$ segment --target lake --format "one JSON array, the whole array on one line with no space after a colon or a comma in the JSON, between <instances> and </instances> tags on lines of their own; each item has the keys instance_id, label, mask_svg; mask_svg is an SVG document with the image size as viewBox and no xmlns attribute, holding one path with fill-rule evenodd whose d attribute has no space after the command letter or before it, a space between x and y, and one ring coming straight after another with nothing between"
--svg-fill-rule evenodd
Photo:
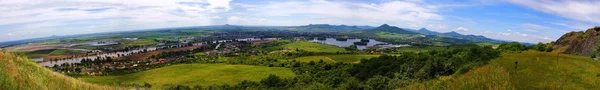
<instances>
[{"instance_id":1,"label":"lake","mask_svg":"<svg viewBox=\"0 0 600 90\"><path fill-rule=\"evenodd\" d=\"M311 42L315 42L325 44L333 45L341 47L347 47L353 45L354 45L355 42L359 42L362 40L360 39L348 39L345 41L341 41L337 40L334 38L327 38L324 40L317 40L316 38L312 40L311 41ZM369 39L369 42L365 45L357 45L357 49L362 50L366 49L367 47L374 46L378 44L388 44L385 42L383 42L372 39Z\"/></svg>"}]
</instances>

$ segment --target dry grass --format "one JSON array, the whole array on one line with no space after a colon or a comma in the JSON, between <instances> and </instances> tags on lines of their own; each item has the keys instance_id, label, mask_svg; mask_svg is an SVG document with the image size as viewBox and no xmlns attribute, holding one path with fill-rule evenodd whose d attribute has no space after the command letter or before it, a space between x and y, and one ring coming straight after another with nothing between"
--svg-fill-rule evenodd
<instances>
[{"instance_id":1,"label":"dry grass","mask_svg":"<svg viewBox=\"0 0 600 90\"><path fill-rule=\"evenodd\" d=\"M0 89L9 90L119 90L127 88L119 87L102 86L88 83L60 74L56 73L48 69L43 67L32 61L22 56L15 55L10 53L0 52Z\"/></svg>"}]
</instances>

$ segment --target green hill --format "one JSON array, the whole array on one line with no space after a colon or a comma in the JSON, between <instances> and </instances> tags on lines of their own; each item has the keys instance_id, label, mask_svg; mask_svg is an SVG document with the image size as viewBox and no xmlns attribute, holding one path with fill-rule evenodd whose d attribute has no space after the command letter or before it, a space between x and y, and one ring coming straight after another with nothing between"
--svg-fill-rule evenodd
<instances>
[{"instance_id":1,"label":"green hill","mask_svg":"<svg viewBox=\"0 0 600 90\"><path fill-rule=\"evenodd\" d=\"M76 79L56 73L39 65L31 60L21 56L8 53L0 51L0 89L9 90L109 90L124 89L126 88L115 87L101 86L80 81Z\"/></svg>"},{"instance_id":2,"label":"green hill","mask_svg":"<svg viewBox=\"0 0 600 90\"><path fill-rule=\"evenodd\" d=\"M492 61L487 65L470 71L462 75L457 75L441 77L436 80L428 81L422 83L410 85L401 89L431 89L435 90L440 89L475 90L483 89L504 90L508 89L517 90L523 90L546 89L554 90L559 89L575 90L596 89L600 88L600 62L599 62L587 57L563 54L540 52L530 51L526 51L521 53L505 54L500 58L498 58ZM517 60L518 64L514 65Z\"/></svg>"}]
</instances>

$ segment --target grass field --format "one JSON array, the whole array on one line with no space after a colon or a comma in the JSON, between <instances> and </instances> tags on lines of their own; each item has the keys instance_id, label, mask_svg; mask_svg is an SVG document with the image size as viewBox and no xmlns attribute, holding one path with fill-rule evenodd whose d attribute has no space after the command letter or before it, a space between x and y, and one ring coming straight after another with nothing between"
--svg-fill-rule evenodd
<instances>
[{"instance_id":1,"label":"grass field","mask_svg":"<svg viewBox=\"0 0 600 90\"><path fill-rule=\"evenodd\" d=\"M321 60L324 60L324 62L331 63L339 62L352 63L359 63L361 59L366 59L380 56L378 55L327 55L323 56L309 56L297 58L295 60L302 62L308 62L313 61L317 62Z\"/></svg>"},{"instance_id":2,"label":"grass field","mask_svg":"<svg viewBox=\"0 0 600 90\"><path fill-rule=\"evenodd\" d=\"M157 44L159 43L153 40L140 39L138 40L132 41L121 45L124 47L129 46L139 46L148 45Z\"/></svg>"},{"instance_id":3,"label":"grass field","mask_svg":"<svg viewBox=\"0 0 600 90\"><path fill-rule=\"evenodd\" d=\"M0 51L0 89L5 90L104 90L127 89L122 87L116 87L102 86L88 83L60 74L54 72L39 65L31 60L27 59L27 58Z\"/></svg>"},{"instance_id":4,"label":"grass field","mask_svg":"<svg viewBox=\"0 0 600 90\"><path fill-rule=\"evenodd\" d=\"M81 77L82 80L95 83L112 85L120 83L133 83L142 84L145 82L152 84L152 88L156 89L160 89L163 85L170 84L178 84L192 86L198 85L229 84L234 84L247 80L257 81L267 77L270 74L274 74L278 76L285 77L293 77L294 73L290 69L286 68L278 68L243 65L212 64L181 64L140 72L131 74L116 76L93 76Z\"/></svg>"},{"instance_id":5,"label":"grass field","mask_svg":"<svg viewBox=\"0 0 600 90\"><path fill-rule=\"evenodd\" d=\"M302 41L298 41L296 42L284 45L284 48L288 50L295 50L297 49L312 52L345 52L347 51L343 48L331 45L328 45L316 43Z\"/></svg>"},{"instance_id":6,"label":"grass field","mask_svg":"<svg viewBox=\"0 0 600 90\"><path fill-rule=\"evenodd\" d=\"M51 55L61 55L74 54L78 54L82 52L75 50L61 49L57 49L59 50L55 50L48 54Z\"/></svg>"},{"instance_id":7,"label":"grass field","mask_svg":"<svg viewBox=\"0 0 600 90\"><path fill-rule=\"evenodd\" d=\"M507 89L512 90L534 90L539 89L556 90L560 89L567 90L577 90L596 89L600 88L600 62L595 61L588 57L562 54L541 52L530 51L526 51L522 53L508 54L503 54L501 58L495 59L487 65L470 71L463 75L458 75L442 77L437 80L428 81L423 83L411 85L402 89L434 89L446 89L469 90L488 89L499 90L503 90ZM518 64L514 63L518 60Z\"/></svg>"},{"instance_id":8,"label":"grass field","mask_svg":"<svg viewBox=\"0 0 600 90\"><path fill-rule=\"evenodd\" d=\"M45 50L40 50L28 52L26 52L23 54L30 58L38 58L47 56L52 52L56 50L57 49L49 49Z\"/></svg>"},{"instance_id":9,"label":"grass field","mask_svg":"<svg viewBox=\"0 0 600 90\"><path fill-rule=\"evenodd\" d=\"M404 34L400 34L387 32L378 32L375 34L379 37L384 38L412 38L423 37L420 35Z\"/></svg>"}]
</instances>

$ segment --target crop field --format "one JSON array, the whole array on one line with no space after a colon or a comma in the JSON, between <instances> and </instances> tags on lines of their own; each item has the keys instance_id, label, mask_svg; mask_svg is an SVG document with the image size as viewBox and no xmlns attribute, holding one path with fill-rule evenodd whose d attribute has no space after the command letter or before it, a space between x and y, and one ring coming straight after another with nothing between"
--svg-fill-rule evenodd
<instances>
[{"instance_id":1,"label":"crop field","mask_svg":"<svg viewBox=\"0 0 600 90\"><path fill-rule=\"evenodd\" d=\"M416 89L444 89L451 88L459 90L466 89L493 89L497 90L508 89L524 90L541 89L548 89L553 90L560 89L575 90L596 89L600 88L600 62L594 60L588 57L553 53L529 51L526 51L521 53L505 54L501 57L492 61L487 65L470 71L463 75L457 75L444 77L440 77L438 80L434 80L415 85L411 85L403 89L415 90Z\"/></svg>"},{"instance_id":2,"label":"crop field","mask_svg":"<svg viewBox=\"0 0 600 90\"><path fill-rule=\"evenodd\" d=\"M255 66L243 65L212 64L181 64L177 65L169 66L131 74L115 76L86 76L79 79L89 82L108 85L115 85L119 83L126 83L130 84L133 83L142 84L145 82L153 85L152 88L156 89L160 89L164 85L169 84L173 84L193 86L199 85L203 86L210 85L235 84L241 82L245 80L258 81L266 77L270 74L274 74L281 77L287 78L295 76L293 72L289 68Z\"/></svg>"},{"instance_id":3,"label":"crop field","mask_svg":"<svg viewBox=\"0 0 600 90\"><path fill-rule=\"evenodd\" d=\"M59 50L55 50L48 54L51 55L61 55L74 54L78 54L82 52L80 51L75 50L63 49L57 49Z\"/></svg>"},{"instance_id":4,"label":"crop field","mask_svg":"<svg viewBox=\"0 0 600 90\"><path fill-rule=\"evenodd\" d=\"M312 61L317 62L321 60L328 63L342 62L349 63L359 63L361 59L366 59L380 56L378 55L326 55L324 56L309 56L297 58L294 60L297 60L301 62L308 62Z\"/></svg>"},{"instance_id":5,"label":"crop field","mask_svg":"<svg viewBox=\"0 0 600 90\"><path fill-rule=\"evenodd\" d=\"M302 50L312 52L345 52L347 51L343 48L331 45L328 45L316 43L301 41L297 41L299 42L296 42L284 45L284 48L288 50L297 50L295 49Z\"/></svg>"},{"instance_id":6,"label":"crop field","mask_svg":"<svg viewBox=\"0 0 600 90\"><path fill-rule=\"evenodd\" d=\"M157 44L159 43L153 40L140 39L138 40L132 41L124 44L121 46L139 46L148 45Z\"/></svg>"}]
</instances>

